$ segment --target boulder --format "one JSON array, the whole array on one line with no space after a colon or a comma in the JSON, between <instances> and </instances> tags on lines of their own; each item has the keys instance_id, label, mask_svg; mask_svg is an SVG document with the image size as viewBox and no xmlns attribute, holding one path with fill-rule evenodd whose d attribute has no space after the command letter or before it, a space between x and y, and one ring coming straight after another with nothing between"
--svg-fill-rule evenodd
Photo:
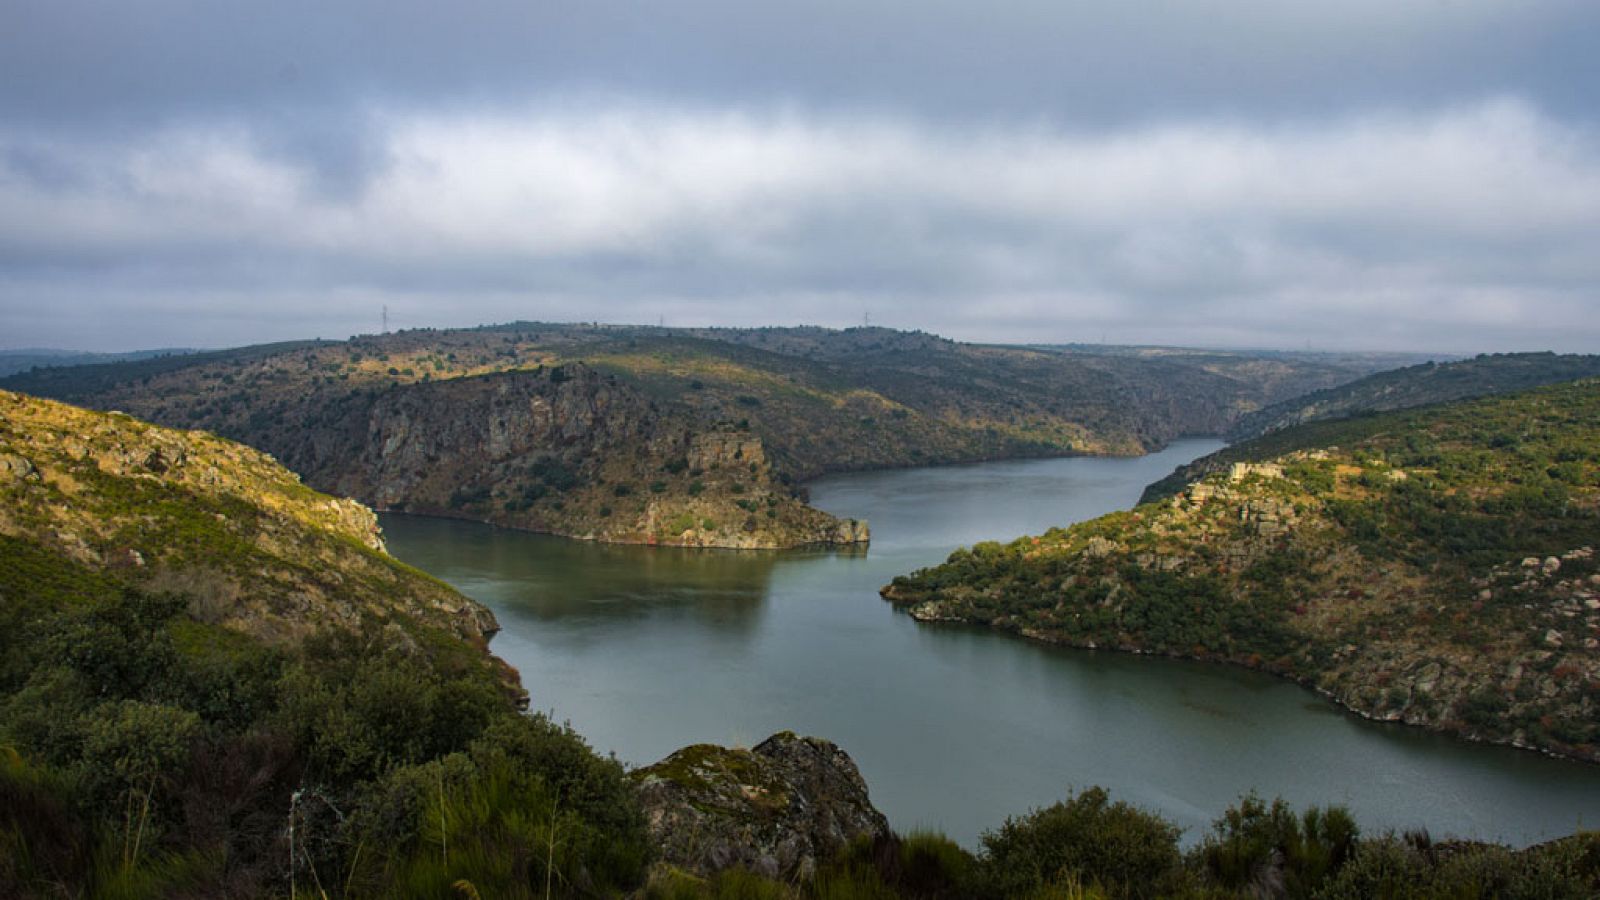
<instances>
[{"instance_id":1,"label":"boulder","mask_svg":"<svg viewBox=\"0 0 1600 900\"><path fill-rule=\"evenodd\" d=\"M737 866L770 878L807 879L815 872L818 864L859 838L876 839L890 835L887 819L871 805L865 781L848 755L830 741L781 731L750 750L703 744L683 748L662 761L633 773L652 833L664 861L701 876Z\"/></svg>"}]
</instances>

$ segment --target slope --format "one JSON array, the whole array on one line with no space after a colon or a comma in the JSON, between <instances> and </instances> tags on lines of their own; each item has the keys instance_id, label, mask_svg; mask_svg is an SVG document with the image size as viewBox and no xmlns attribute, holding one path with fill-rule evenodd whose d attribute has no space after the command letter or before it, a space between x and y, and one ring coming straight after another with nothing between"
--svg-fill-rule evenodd
<instances>
[{"instance_id":1,"label":"slope","mask_svg":"<svg viewBox=\"0 0 1600 900\"><path fill-rule=\"evenodd\" d=\"M1600 355L1560 355L1544 352L1534 353L1487 354L1468 359L1440 363L1430 362L1374 374L1356 381L1290 399L1244 415L1226 433L1230 441L1239 441L1304 422L1414 407L1504 393L1600 375Z\"/></svg>"},{"instance_id":2,"label":"slope","mask_svg":"<svg viewBox=\"0 0 1600 900\"><path fill-rule=\"evenodd\" d=\"M956 551L946 563L894 580L883 595L922 620L971 622L1055 643L1218 660L1271 671L1302 681L1364 716L1419 725L1454 734L1600 762L1600 576L1594 555L1600 531L1600 383L1590 380L1505 396L1287 429L1227 451L1233 462L1165 500L1036 537Z\"/></svg>"}]
</instances>

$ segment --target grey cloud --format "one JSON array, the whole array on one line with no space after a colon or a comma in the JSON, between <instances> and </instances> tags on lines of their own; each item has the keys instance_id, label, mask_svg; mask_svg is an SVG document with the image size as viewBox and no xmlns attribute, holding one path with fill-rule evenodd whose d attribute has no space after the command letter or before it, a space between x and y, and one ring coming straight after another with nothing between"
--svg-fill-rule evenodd
<instances>
[{"instance_id":1,"label":"grey cloud","mask_svg":"<svg viewBox=\"0 0 1600 900\"><path fill-rule=\"evenodd\" d=\"M283 2L17 0L0 31L0 345L57 344L88 348L224 343L372 330L385 303L403 325L458 325L522 317L730 324L881 322L975 338L1409 347L1468 350L1529 346L1600 349L1592 234L1600 233L1600 59L1588 40L1600 30L1600 7L1588 0L1294 3L1271 0L974 3L945 0L757 4L733 0L425 3L420 0Z\"/></svg>"},{"instance_id":2,"label":"grey cloud","mask_svg":"<svg viewBox=\"0 0 1600 900\"><path fill-rule=\"evenodd\" d=\"M749 106L788 101L809 107L988 117L1041 116L1059 123L1136 121L1168 116L1343 111L1377 103L1428 106L1492 92L1517 92L1563 114L1592 115L1600 85L1600 65L1587 38L1600 30L1600 9L1587 0L1289 3L1278 0L1148 0L1126 3L1035 1L989 4L940 0L770 4L717 0L648 4L617 0L565 3L494 0L455 5L411 0L249 3L177 0L95 5L80 0L19 0L0 39L0 113L21 121L120 121L323 108L343 111L369 103L434 107L504 103L588 91Z\"/></svg>"},{"instance_id":3,"label":"grey cloud","mask_svg":"<svg viewBox=\"0 0 1600 900\"><path fill-rule=\"evenodd\" d=\"M448 325L527 317L651 321L662 315L682 324L853 323L869 309L880 321L979 339L1080 340L1102 333L1119 340L1482 350L1532 343L1577 350L1600 345L1591 288L1600 278L1589 237L1600 232L1600 145L1592 129L1561 123L1519 100L1498 99L1428 112L1372 114L1285 125L1164 125L1090 135L1032 127L991 127L960 135L909 120L654 109L625 104L554 114L375 115L366 177L351 191L328 192L326 172L243 127L164 128L135 141L60 141L41 174L34 142L0 156L0 327L37 345L126 316L152 329L139 343L219 344L314 332L368 331L384 303L415 324ZM114 332L126 347L138 325Z\"/></svg>"}]
</instances>

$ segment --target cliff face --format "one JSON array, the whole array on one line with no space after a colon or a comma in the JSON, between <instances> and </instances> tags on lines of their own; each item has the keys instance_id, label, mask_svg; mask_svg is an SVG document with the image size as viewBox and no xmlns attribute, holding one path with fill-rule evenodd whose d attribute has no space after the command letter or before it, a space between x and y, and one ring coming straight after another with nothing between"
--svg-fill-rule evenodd
<instances>
[{"instance_id":1,"label":"cliff face","mask_svg":"<svg viewBox=\"0 0 1600 900\"><path fill-rule=\"evenodd\" d=\"M267 441L313 482L389 509L490 521L509 526L601 541L730 548L780 548L807 545L867 542L866 523L838 519L806 506L775 480L760 439L747 431L705 429L647 399L637 390L585 365L570 366L419 384L345 399L338 408L339 427L303 435L291 427L270 433Z\"/></svg>"},{"instance_id":2,"label":"cliff face","mask_svg":"<svg viewBox=\"0 0 1600 900\"><path fill-rule=\"evenodd\" d=\"M491 612L443 584L387 556L373 511L355 502L317 494L266 454L201 432L179 432L143 423L124 415L99 413L0 391L0 535L7 578L27 578L30 591L38 579L54 577L50 560L151 590L177 592L189 600L191 616L204 623L224 626L276 644L329 628L384 634L403 644L419 639L419 628L445 631L482 649L497 627Z\"/></svg>"},{"instance_id":3,"label":"cliff face","mask_svg":"<svg viewBox=\"0 0 1600 900\"><path fill-rule=\"evenodd\" d=\"M1050 642L1218 660L1259 668L1300 680L1366 717L1412 724L1469 737L1600 762L1600 572L1594 555L1600 532L1600 385L1591 381L1504 397L1345 422L1320 423L1230 450L1234 463L1205 466L1211 473L1163 501L1007 545L983 544L956 553L944 564L894 581L883 594L921 620L974 622Z\"/></svg>"}]
</instances>

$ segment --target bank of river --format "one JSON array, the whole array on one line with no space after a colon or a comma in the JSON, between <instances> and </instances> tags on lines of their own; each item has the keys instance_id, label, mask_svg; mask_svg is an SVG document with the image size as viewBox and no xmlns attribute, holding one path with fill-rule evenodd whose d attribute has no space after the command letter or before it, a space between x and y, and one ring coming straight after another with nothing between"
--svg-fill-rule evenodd
<instances>
[{"instance_id":1,"label":"bank of river","mask_svg":"<svg viewBox=\"0 0 1600 900\"><path fill-rule=\"evenodd\" d=\"M955 546L1037 532L1132 505L1145 485L1220 444L1196 439L1140 459L1066 459L863 473L813 482L812 503L832 513L870 520L874 542L866 553L700 551L590 544L463 522L385 515L390 550L492 607L504 628L492 648L520 670L535 707L569 722L598 748L635 764L651 763L683 745L702 741L751 744L785 727L834 739L857 760L879 805L898 829L937 828L968 844L1009 815L1057 800L1072 788L1099 784L1188 828L1191 839L1246 789L1305 804L1345 803L1367 828L1429 826L1434 832L1527 844L1600 824L1600 769L1357 720L1296 685L1258 674L1181 661L1056 649L978 630L919 625L877 598L876 590L894 576L943 559Z\"/></svg>"}]
</instances>

